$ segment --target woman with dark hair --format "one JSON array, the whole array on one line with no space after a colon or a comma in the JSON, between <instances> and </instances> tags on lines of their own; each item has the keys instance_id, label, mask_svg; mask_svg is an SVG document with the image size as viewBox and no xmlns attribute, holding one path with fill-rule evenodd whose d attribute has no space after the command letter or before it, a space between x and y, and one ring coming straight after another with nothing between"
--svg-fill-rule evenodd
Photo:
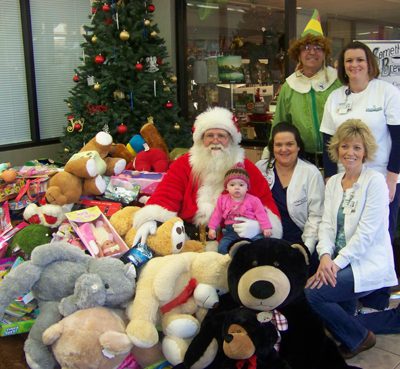
<instances>
[{"instance_id":1,"label":"woman with dark hair","mask_svg":"<svg viewBox=\"0 0 400 369\"><path fill-rule=\"evenodd\" d=\"M375 159L367 163L367 166L380 172L385 176L389 194L390 205L389 220L389 231L392 241L396 231L398 213L400 201L400 187L399 183L400 157L400 90L388 82L377 79L379 70L376 59L368 46L360 41L350 42L342 51L338 63L338 76L344 86L336 90L329 96L325 105L324 113L320 129L324 137L324 142L328 142L330 138L345 120L353 118L360 119L367 124L375 138L378 148ZM388 306L389 294L388 290L382 295L377 297L374 302L370 295L367 302L363 300L363 305L367 307L382 310ZM325 177L329 177L338 171L343 171L343 167L334 163L330 159L324 146L324 169Z\"/></svg>"},{"instance_id":2,"label":"woman with dark hair","mask_svg":"<svg viewBox=\"0 0 400 369\"><path fill-rule=\"evenodd\" d=\"M322 206L324 197L324 182L320 172L316 166L302 159L304 152L304 144L298 129L291 123L281 122L273 127L270 140L268 146L271 158L258 161L256 165L268 181L273 197L281 215L283 231L283 239L297 243L303 243L308 247L310 254L314 253L317 238L318 228L323 212Z\"/></svg>"},{"instance_id":3,"label":"woman with dark hair","mask_svg":"<svg viewBox=\"0 0 400 369\"><path fill-rule=\"evenodd\" d=\"M273 126L282 121L290 122L298 128L305 142L305 148L307 159L322 167L322 138L319 130L325 102L330 93L341 85L337 78L337 70L327 65L331 52L331 44L329 39L324 37L320 23L318 11L315 10L312 18L299 38L292 43L288 51L290 58L297 62L296 70L286 80L280 90L273 122Z\"/></svg>"}]
</instances>

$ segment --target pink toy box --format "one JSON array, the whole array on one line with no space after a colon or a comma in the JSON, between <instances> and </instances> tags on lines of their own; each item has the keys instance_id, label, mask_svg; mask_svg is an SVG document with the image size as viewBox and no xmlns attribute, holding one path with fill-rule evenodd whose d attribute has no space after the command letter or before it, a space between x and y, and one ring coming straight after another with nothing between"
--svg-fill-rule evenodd
<instances>
[{"instance_id":1,"label":"pink toy box","mask_svg":"<svg viewBox=\"0 0 400 369\"><path fill-rule=\"evenodd\" d=\"M74 230L92 256L97 257L109 256L118 257L128 251L129 249L125 243L115 230L106 217L97 206L66 213L67 218L71 224Z\"/></svg>"}]
</instances>

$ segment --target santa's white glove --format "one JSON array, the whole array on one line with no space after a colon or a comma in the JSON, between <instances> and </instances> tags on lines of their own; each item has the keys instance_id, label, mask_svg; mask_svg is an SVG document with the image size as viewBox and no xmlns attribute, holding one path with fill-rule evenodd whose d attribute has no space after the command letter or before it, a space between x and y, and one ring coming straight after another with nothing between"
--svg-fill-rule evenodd
<instances>
[{"instance_id":1,"label":"santa's white glove","mask_svg":"<svg viewBox=\"0 0 400 369\"><path fill-rule=\"evenodd\" d=\"M132 247L136 245L138 243L145 244L148 236L151 234L153 235L155 234L157 229L157 225L156 221L151 220L144 223L139 227L134 238L133 242Z\"/></svg>"},{"instance_id":2,"label":"santa's white glove","mask_svg":"<svg viewBox=\"0 0 400 369\"><path fill-rule=\"evenodd\" d=\"M240 223L233 224L233 228L236 233L242 238L250 238L250 239L261 233L260 223L256 220L250 219L243 217L237 217L234 219Z\"/></svg>"}]
</instances>

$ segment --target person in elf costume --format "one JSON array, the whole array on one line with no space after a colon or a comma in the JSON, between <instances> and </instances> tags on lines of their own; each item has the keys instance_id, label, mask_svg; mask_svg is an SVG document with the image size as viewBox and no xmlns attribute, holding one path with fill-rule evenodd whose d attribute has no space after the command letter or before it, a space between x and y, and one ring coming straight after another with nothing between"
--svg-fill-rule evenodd
<instances>
[{"instance_id":1,"label":"person in elf costume","mask_svg":"<svg viewBox=\"0 0 400 369\"><path fill-rule=\"evenodd\" d=\"M190 239L197 239L206 242L206 228L219 196L224 190L224 174L237 163L242 163L249 176L250 185L249 193L259 198L266 210L271 221L273 237L280 238L282 234L282 228L279 212L273 199L267 182L255 165L245 157L244 149L239 145L242 137L235 118L229 110L219 107L213 107L198 115L193 126L193 139L194 143L189 152L181 156L172 163L167 173L143 208L136 212L134 218L134 227L138 230L133 244L139 242L144 243L148 235L156 231L156 222L162 223L175 216L179 216L184 220L186 233ZM252 238L261 231L257 220L241 218L239 223L235 224L235 231L241 237Z\"/></svg>"},{"instance_id":2,"label":"person in elf costume","mask_svg":"<svg viewBox=\"0 0 400 369\"><path fill-rule=\"evenodd\" d=\"M332 91L341 86L340 82L337 78L337 70L327 65L327 61L331 53L331 47L330 40L324 37L320 21L319 12L315 9L311 18L300 37L292 43L288 51L289 56L298 63L295 72L290 75L282 86L279 94L272 127L283 121L290 122L297 127L305 144L306 158L318 166L322 166L322 154L323 142L319 129L323 114L325 102Z\"/></svg>"}]
</instances>

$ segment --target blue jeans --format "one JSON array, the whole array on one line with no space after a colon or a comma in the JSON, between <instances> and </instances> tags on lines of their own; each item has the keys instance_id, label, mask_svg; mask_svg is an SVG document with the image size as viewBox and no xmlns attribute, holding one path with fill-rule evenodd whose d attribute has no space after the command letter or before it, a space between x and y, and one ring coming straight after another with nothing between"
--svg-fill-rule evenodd
<instances>
[{"instance_id":1,"label":"blue jeans","mask_svg":"<svg viewBox=\"0 0 400 369\"><path fill-rule=\"evenodd\" d=\"M227 254L229 246L235 241L241 238L234 230L232 225L226 225L222 231L223 235L223 236L219 242L218 247L218 252L222 254ZM259 239L264 238L263 234L260 233L251 239L252 241Z\"/></svg>"},{"instance_id":2,"label":"blue jeans","mask_svg":"<svg viewBox=\"0 0 400 369\"><path fill-rule=\"evenodd\" d=\"M363 341L367 337L368 331L354 316L357 300L359 298L368 295L371 291L356 293L354 291L354 278L351 266L349 266L337 273L337 282L335 287L328 285L324 285L319 289L305 289L306 296L313 310L318 314L334 337L346 346L350 351L354 351Z\"/></svg>"},{"instance_id":3,"label":"blue jeans","mask_svg":"<svg viewBox=\"0 0 400 369\"><path fill-rule=\"evenodd\" d=\"M398 307L389 310L366 314L361 314L356 317L357 321L369 330L370 330L376 334L395 334L400 333L400 304Z\"/></svg>"}]
</instances>

